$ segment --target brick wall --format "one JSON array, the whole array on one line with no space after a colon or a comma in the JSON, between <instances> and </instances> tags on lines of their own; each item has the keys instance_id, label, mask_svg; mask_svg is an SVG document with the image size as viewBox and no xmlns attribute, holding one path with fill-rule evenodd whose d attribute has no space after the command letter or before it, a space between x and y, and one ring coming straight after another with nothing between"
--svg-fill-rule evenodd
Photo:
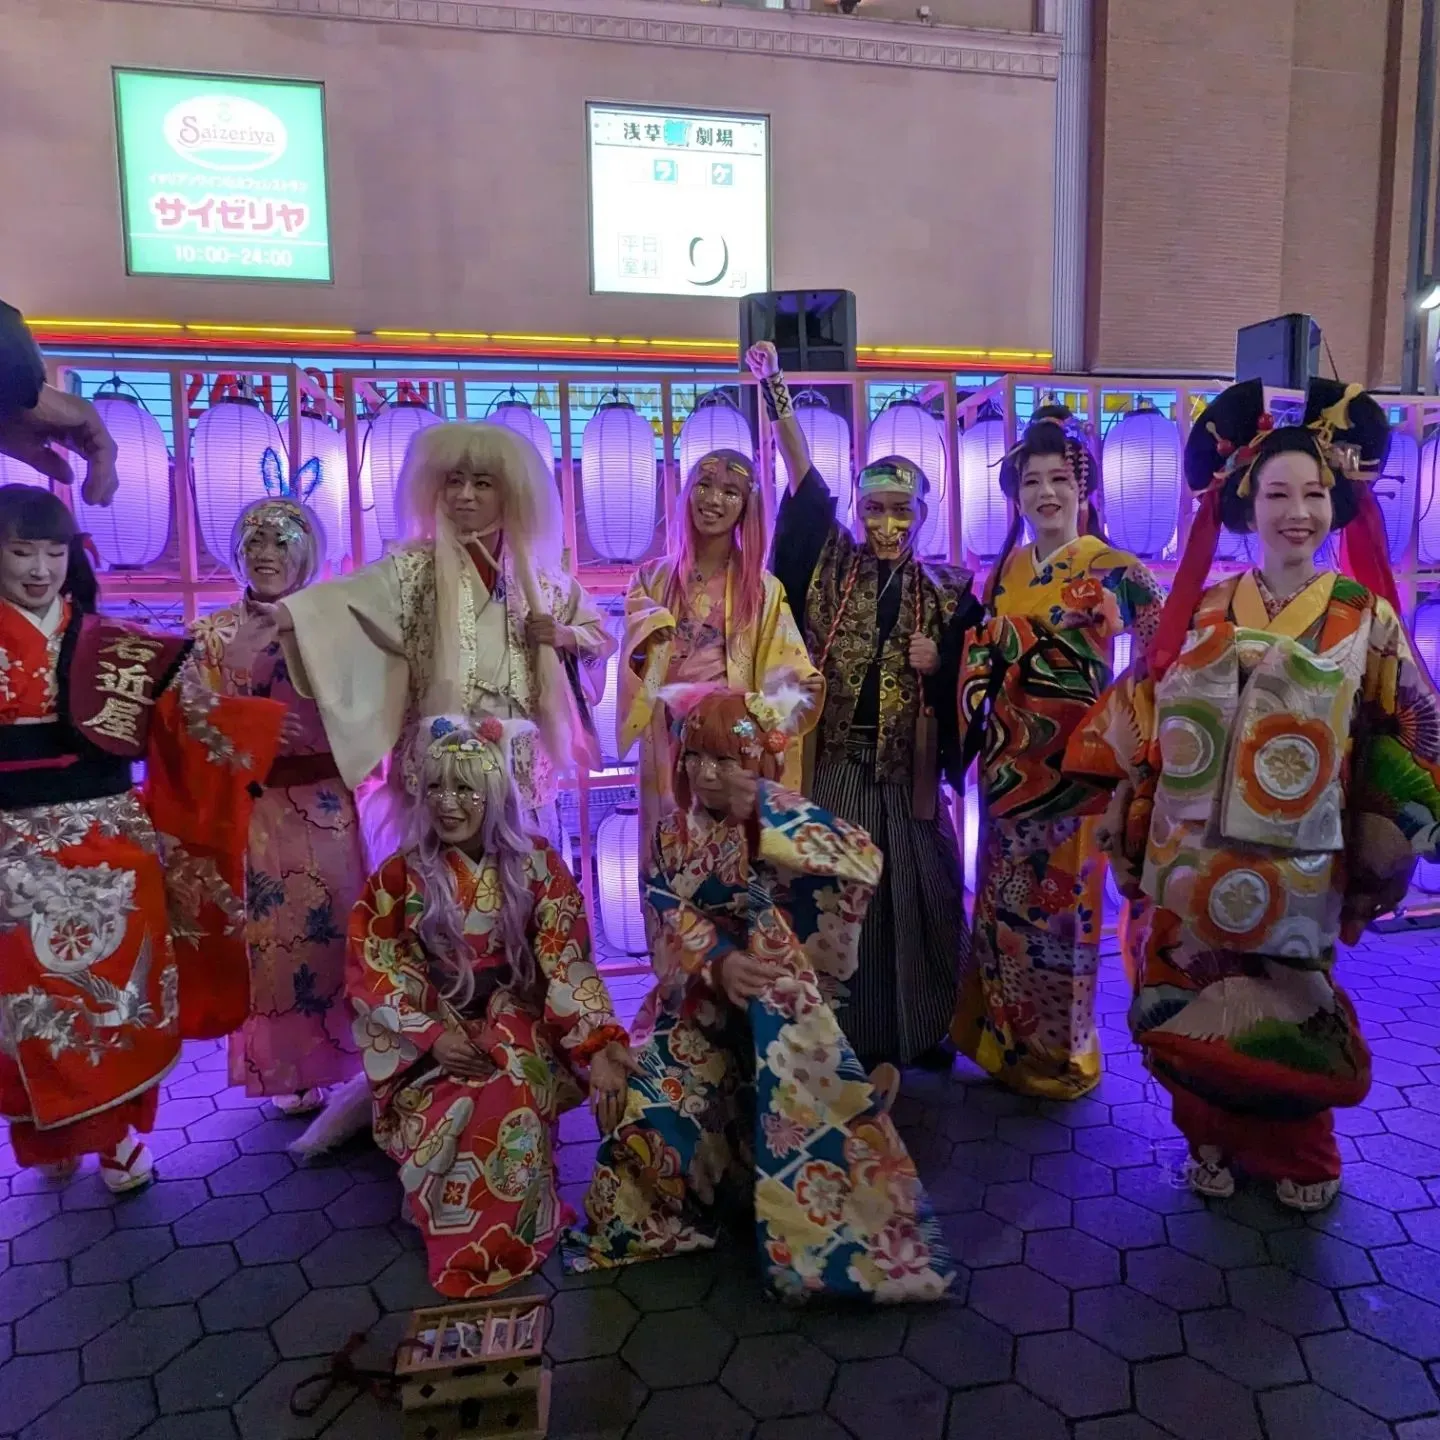
<instances>
[{"instance_id":1,"label":"brick wall","mask_svg":"<svg viewBox=\"0 0 1440 1440\"><path fill-rule=\"evenodd\" d=\"M1214 0L1174 8L1142 0L1107 0L1101 6L1103 104L1097 121L1098 167L1090 338L1095 367L1229 372L1236 327L1293 309L1311 313L1322 326L1341 374L1377 383L1398 381L1406 247L1410 138L1419 0ZM1395 54L1392 17L1409 55Z\"/></svg>"}]
</instances>

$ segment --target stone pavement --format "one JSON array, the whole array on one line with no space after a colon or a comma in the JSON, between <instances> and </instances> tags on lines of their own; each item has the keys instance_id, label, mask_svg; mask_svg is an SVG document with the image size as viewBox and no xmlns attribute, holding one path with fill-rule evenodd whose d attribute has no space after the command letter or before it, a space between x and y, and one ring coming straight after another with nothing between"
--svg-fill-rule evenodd
<instances>
[{"instance_id":1,"label":"stone pavement","mask_svg":"<svg viewBox=\"0 0 1440 1440\"><path fill-rule=\"evenodd\" d=\"M1181 1149L1124 1033L1125 984L1108 958L1101 1002L1108 1071L1098 1094L1070 1107L1019 1101L967 1073L909 1076L897 1112L965 1272L955 1304L911 1311L795 1313L764 1302L744 1248L568 1282L553 1263L536 1284L553 1291L554 1440L998 1440L1380 1440L1440 1440L1440 931L1370 939L1341 965L1375 1047L1375 1087L1365 1107L1340 1114L1347 1191L1330 1212L1307 1220L1281 1211L1260 1191L1205 1206L1176 1183ZM400 1223L393 1166L360 1144L332 1163L297 1170L284 1148L301 1126L227 1088L220 1046L194 1045L168 1083L155 1141L164 1179L144 1195L113 1203L93 1170L56 1194L0 1150L0 1433L30 1440L393 1440L398 1417L367 1396L335 1395L309 1423L289 1417L290 1390L358 1330L372 1333L361 1361L387 1358L411 1308L431 1301L414 1230ZM582 1193L594 1148L588 1117L568 1118L558 1161L572 1202ZM639 980L615 986L624 1010L638 1000Z\"/></svg>"}]
</instances>

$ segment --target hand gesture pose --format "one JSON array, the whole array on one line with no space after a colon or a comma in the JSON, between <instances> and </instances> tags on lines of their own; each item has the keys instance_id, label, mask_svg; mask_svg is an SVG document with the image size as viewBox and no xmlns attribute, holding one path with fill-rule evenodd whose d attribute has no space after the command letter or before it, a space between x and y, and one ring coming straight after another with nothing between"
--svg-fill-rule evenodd
<instances>
[{"instance_id":1,"label":"hand gesture pose","mask_svg":"<svg viewBox=\"0 0 1440 1440\"><path fill-rule=\"evenodd\" d=\"M623 1122L626 1106L626 1092L629 1075L640 1073L640 1064L631 1049L614 1040L592 1058L589 1073L592 1103L601 1134L611 1134Z\"/></svg>"}]
</instances>

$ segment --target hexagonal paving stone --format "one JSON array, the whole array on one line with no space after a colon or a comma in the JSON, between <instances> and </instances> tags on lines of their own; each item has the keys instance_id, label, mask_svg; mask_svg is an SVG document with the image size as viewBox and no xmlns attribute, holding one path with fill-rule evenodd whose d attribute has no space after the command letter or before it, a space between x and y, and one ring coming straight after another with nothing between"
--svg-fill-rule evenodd
<instances>
[{"instance_id":1,"label":"hexagonal paving stone","mask_svg":"<svg viewBox=\"0 0 1440 1440\"><path fill-rule=\"evenodd\" d=\"M793 1416L820 1409L826 1398L836 1367L831 1359L799 1334L744 1338L737 1343L720 1375L720 1383L736 1400L758 1418Z\"/></svg>"},{"instance_id":2,"label":"hexagonal paving stone","mask_svg":"<svg viewBox=\"0 0 1440 1440\"><path fill-rule=\"evenodd\" d=\"M148 1378L194 1342L201 1334L200 1322L194 1305L180 1305L156 1309L135 1309L84 1347L81 1358L84 1379L88 1382Z\"/></svg>"},{"instance_id":3,"label":"hexagonal paving stone","mask_svg":"<svg viewBox=\"0 0 1440 1440\"><path fill-rule=\"evenodd\" d=\"M723 1270L706 1296L702 1305L722 1326L738 1337L789 1332L801 1324L801 1315L795 1308L781 1304L764 1289L758 1275L745 1268L731 1265ZM849 1316L854 1323L846 1327L846 1333L863 1331L871 1315ZM616 1272L591 1272L595 1277L614 1276ZM899 1343L898 1339L890 1350L880 1353L894 1353ZM590 1278L582 1276L569 1279Z\"/></svg>"},{"instance_id":4,"label":"hexagonal paving stone","mask_svg":"<svg viewBox=\"0 0 1440 1440\"><path fill-rule=\"evenodd\" d=\"M298 1266L287 1263L245 1268L228 1278L200 1302L200 1315L206 1330L210 1332L262 1328L279 1318L307 1291L306 1281Z\"/></svg>"},{"instance_id":5,"label":"hexagonal paving stone","mask_svg":"<svg viewBox=\"0 0 1440 1440\"><path fill-rule=\"evenodd\" d=\"M213 1175L237 1158L238 1151L230 1140L196 1144L185 1144L165 1157L163 1175L167 1180L184 1178L203 1179Z\"/></svg>"},{"instance_id":6,"label":"hexagonal paving stone","mask_svg":"<svg viewBox=\"0 0 1440 1440\"><path fill-rule=\"evenodd\" d=\"M212 1193L217 1196L258 1196L288 1178L294 1171L294 1163L286 1153L252 1153L239 1156L210 1175L207 1182Z\"/></svg>"},{"instance_id":7,"label":"hexagonal paving stone","mask_svg":"<svg viewBox=\"0 0 1440 1440\"><path fill-rule=\"evenodd\" d=\"M956 1145L951 1157L950 1166L963 1174L987 1184L1018 1182L1029 1178L1030 1158L1027 1153L998 1141L982 1140Z\"/></svg>"},{"instance_id":8,"label":"hexagonal paving stone","mask_svg":"<svg viewBox=\"0 0 1440 1440\"><path fill-rule=\"evenodd\" d=\"M1165 1223L1170 1244L1185 1253L1223 1269L1229 1269L1264 1264L1268 1258L1262 1238L1253 1230L1208 1210L1168 1216Z\"/></svg>"},{"instance_id":9,"label":"hexagonal paving stone","mask_svg":"<svg viewBox=\"0 0 1440 1440\"><path fill-rule=\"evenodd\" d=\"M1192 1192L1175 1183L1171 1176L1152 1163L1121 1170L1116 1173L1116 1192L1122 1197L1160 1214L1172 1214L1205 1208L1203 1202Z\"/></svg>"},{"instance_id":10,"label":"hexagonal paving stone","mask_svg":"<svg viewBox=\"0 0 1440 1440\"><path fill-rule=\"evenodd\" d=\"M1340 1300L1351 1328L1382 1342L1418 1360L1440 1360L1440 1307L1410 1295L1394 1287L1382 1285L1341 1291Z\"/></svg>"},{"instance_id":11,"label":"hexagonal paving stone","mask_svg":"<svg viewBox=\"0 0 1440 1440\"><path fill-rule=\"evenodd\" d=\"M1036 1156L1069 1151L1071 1147L1071 1133L1067 1128L1037 1115L1023 1115L1003 1118L998 1123L996 1129L997 1139Z\"/></svg>"},{"instance_id":12,"label":"hexagonal paving stone","mask_svg":"<svg viewBox=\"0 0 1440 1440\"><path fill-rule=\"evenodd\" d=\"M1074 1227L1112 1246L1123 1249L1147 1248L1161 1243L1166 1239L1162 1217L1153 1211L1122 1197L1106 1195L1101 1197L1080 1199L1073 1204Z\"/></svg>"},{"instance_id":13,"label":"hexagonal paving stone","mask_svg":"<svg viewBox=\"0 0 1440 1440\"><path fill-rule=\"evenodd\" d=\"M299 1260L332 1234L332 1227L324 1215L317 1212L288 1212L280 1215L268 1215L237 1238L235 1248L243 1265Z\"/></svg>"},{"instance_id":14,"label":"hexagonal paving stone","mask_svg":"<svg viewBox=\"0 0 1440 1440\"><path fill-rule=\"evenodd\" d=\"M1123 1284L1092 1290L1079 1291L1074 1297L1074 1328L1124 1358L1135 1362L1179 1354L1184 1348L1179 1319L1173 1310Z\"/></svg>"},{"instance_id":15,"label":"hexagonal paving stone","mask_svg":"<svg viewBox=\"0 0 1440 1440\"><path fill-rule=\"evenodd\" d=\"M1077 1289L1117 1283L1120 1278L1120 1255L1115 1249L1076 1229L1034 1232L1026 1238L1025 1261L1029 1266L1071 1289Z\"/></svg>"},{"instance_id":16,"label":"hexagonal paving stone","mask_svg":"<svg viewBox=\"0 0 1440 1440\"><path fill-rule=\"evenodd\" d=\"M172 1252L176 1247L169 1227L157 1226L133 1230L115 1231L75 1257L70 1263L70 1274L73 1283L81 1285L128 1281Z\"/></svg>"},{"instance_id":17,"label":"hexagonal paving stone","mask_svg":"<svg viewBox=\"0 0 1440 1440\"><path fill-rule=\"evenodd\" d=\"M976 1272L972 1279L969 1304L982 1315L1016 1334L1063 1329L1070 1324L1069 1293L1061 1286L1023 1264Z\"/></svg>"},{"instance_id":18,"label":"hexagonal paving stone","mask_svg":"<svg viewBox=\"0 0 1440 1440\"><path fill-rule=\"evenodd\" d=\"M819 1413L799 1417L764 1421L755 1431L754 1440L849 1440L849 1433L827 1416Z\"/></svg>"},{"instance_id":19,"label":"hexagonal paving stone","mask_svg":"<svg viewBox=\"0 0 1440 1440\"><path fill-rule=\"evenodd\" d=\"M325 1210L326 1216L337 1230L367 1228L387 1224L401 1217L405 1194L397 1178L357 1184L329 1204Z\"/></svg>"},{"instance_id":20,"label":"hexagonal paving stone","mask_svg":"<svg viewBox=\"0 0 1440 1440\"><path fill-rule=\"evenodd\" d=\"M234 1140L261 1123L263 1116L258 1107L219 1110L186 1126L187 1137L193 1142L204 1142L222 1140Z\"/></svg>"},{"instance_id":21,"label":"hexagonal paving stone","mask_svg":"<svg viewBox=\"0 0 1440 1440\"><path fill-rule=\"evenodd\" d=\"M552 1395L550 1417L550 1434L556 1437L583 1435L589 1440L622 1440L646 1399L648 1392L635 1375L614 1356L557 1365L552 1371Z\"/></svg>"},{"instance_id":22,"label":"hexagonal paving stone","mask_svg":"<svg viewBox=\"0 0 1440 1440\"><path fill-rule=\"evenodd\" d=\"M825 1409L857 1436L894 1436L912 1440L941 1440L949 1398L946 1391L904 1358L889 1358L843 1364Z\"/></svg>"},{"instance_id":23,"label":"hexagonal paving stone","mask_svg":"<svg viewBox=\"0 0 1440 1440\"><path fill-rule=\"evenodd\" d=\"M297 1385L316 1375L317 1367L314 1360L298 1359L281 1362L262 1375L234 1406L233 1415L242 1440L304 1440L321 1435L350 1405L356 1397L348 1386L338 1386L323 1401L314 1416L302 1418L292 1416L289 1411L290 1398ZM320 1386L316 1386L306 1397L318 1399Z\"/></svg>"},{"instance_id":24,"label":"hexagonal paving stone","mask_svg":"<svg viewBox=\"0 0 1440 1440\"><path fill-rule=\"evenodd\" d=\"M318 1210L322 1209L352 1186L353 1178L342 1168L306 1168L289 1175L266 1190L266 1201L274 1212Z\"/></svg>"},{"instance_id":25,"label":"hexagonal paving stone","mask_svg":"<svg viewBox=\"0 0 1440 1440\"><path fill-rule=\"evenodd\" d=\"M1074 1330L1049 1334L1022 1337L1019 1342L1015 1377L1026 1389L1071 1419L1085 1418L1126 1409L1130 1403L1130 1381L1128 1364Z\"/></svg>"},{"instance_id":26,"label":"hexagonal paving stone","mask_svg":"<svg viewBox=\"0 0 1440 1440\"><path fill-rule=\"evenodd\" d=\"M309 1124L309 1118L297 1117L267 1118L262 1111L259 1122L234 1138L241 1154L270 1153L284 1153L290 1144L302 1134Z\"/></svg>"},{"instance_id":27,"label":"hexagonal paving stone","mask_svg":"<svg viewBox=\"0 0 1440 1440\"><path fill-rule=\"evenodd\" d=\"M1313 1377L1326 1389L1376 1415L1389 1420L1405 1419L1435 1411L1440 1402L1422 1366L1366 1336L1347 1331L1306 1337L1301 1343Z\"/></svg>"},{"instance_id":28,"label":"hexagonal paving stone","mask_svg":"<svg viewBox=\"0 0 1440 1440\"><path fill-rule=\"evenodd\" d=\"M1019 1263L1022 1257L1024 1236L1019 1229L996 1216L983 1211L969 1211L940 1216L942 1232L955 1260L972 1269Z\"/></svg>"},{"instance_id":29,"label":"hexagonal paving stone","mask_svg":"<svg viewBox=\"0 0 1440 1440\"><path fill-rule=\"evenodd\" d=\"M47 1351L76 1349L95 1338L131 1309L129 1288L120 1283L90 1286L73 1286L16 1323L14 1344L17 1354L31 1354Z\"/></svg>"},{"instance_id":30,"label":"hexagonal paving stone","mask_svg":"<svg viewBox=\"0 0 1440 1440\"><path fill-rule=\"evenodd\" d=\"M281 1354L288 1358L330 1354L341 1348L352 1334L367 1332L379 1317L379 1310L369 1289L361 1285L313 1290L304 1296L272 1325L271 1332Z\"/></svg>"},{"instance_id":31,"label":"hexagonal paving stone","mask_svg":"<svg viewBox=\"0 0 1440 1440\"><path fill-rule=\"evenodd\" d=\"M977 1440L981 1437L1021 1436L1026 1440L1065 1440L1067 1429L1064 1419L1054 1410L1017 1385L1005 1384L956 1394L952 1399L947 1440ZM874 1432L903 1436L909 1432L898 1430L891 1432Z\"/></svg>"},{"instance_id":32,"label":"hexagonal paving stone","mask_svg":"<svg viewBox=\"0 0 1440 1440\"><path fill-rule=\"evenodd\" d=\"M869 1309L828 1309L820 1307L805 1310L798 1321L801 1333L833 1359L843 1361L880 1358L898 1354L905 1340L907 1319L904 1313L894 1308L877 1306Z\"/></svg>"},{"instance_id":33,"label":"hexagonal paving stone","mask_svg":"<svg viewBox=\"0 0 1440 1440\"><path fill-rule=\"evenodd\" d=\"M1307 1228L1271 1234L1266 1241L1274 1262L1323 1285L1337 1287L1374 1283L1377 1277L1366 1251L1341 1239Z\"/></svg>"},{"instance_id":34,"label":"hexagonal paving stone","mask_svg":"<svg viewBox=\"0 0 1440 1440\"><path fill-rule=\"evenodd\" d=\"M1252 1390L1266 1389L1307 1379L1294 1339L1252 1315L1228 1307L1189 1314L1184 1317L1183 1328L1188 1353Z\"/></svg>"},{"instance_id":35,"label":"hexagonal paving stone","mask_svg":"<svg viewBox=\"0 0 1440 1440\"><path fill-rule=\"evenodd\" d=\"M401 1245L386 1227L336 1231L306 1255L301 1264L307 1279L314 1286L360 1284L372 1281L402 1253Z\"/></svg>"},{"instance_id":36,"label":"hexagonal paving stone","mask_svg":"<svg viewBox=\"0 0 1440 1440\"><path fill-rule=\"evenodd\" d=\"M936 1214L944 1216L956 1212L977 1210L983 1203L986 1188L983 1182L951 1165L936 1174L926 1175L927 1191Z\"/></svg>"},{"instance_id":37,"label":"hexagonal paving stone","mask_svg":"<svg viewBox=\"0 0 1440 1440\"><path fill-rule=\"evenodd\" d=\"M150 1384L137 1380L87 1385L75 1391L24 1430L22 1440L74 1440L79 1435L103 1436L103 1440L132 1440L156 1417L156 1408Z\"/></svg>"},{"instance_id":38,"label":"hexagonal paving stone","mask_svg":"<svg viewBox=\"0 0 1440 1440\"><path fill-rule=\"evenodd\" d=\"M1252 1395L1247 1390L1186 1356L1141 1364L1134 1372L1136 1410L1184 1440L1212 1440L1219 1434L1227 1440L1262 1440Z\"/></svg>"},{"instance_id":39,"label":"hexagonal paving stone","mask_svg":"<svg viewBox=\"0 0 1440 1440\"><path fill-rule=\"evenodd\" d=\"M1417 1245L1387 1247L1374 1251L1372 1257L1384 1280L1393 1286L1433 1303L1440 1304L1440 1254Z\"/></svg>"},{"instance_id":40,"label":"hexagonal paving stone","mask_svg":"<svg viewBox=\"0 0 1440 1440\"><path fill-rule=\"evenodd\" d=\"M1076 1152L1091 1159L1115 1168L1154 1165L1154 1148L1152 1142L1132 1133L1111 1127L1097 1127L1073 1133Z\"/></svg>"},{"instance_id":41,"label":"hexagonal paving stone","mask_svg":"<svg viewBox=\"0 0 1440 1440\"><path fill-rule=\"evenodd\" d=\"M618 1289L642 1311L659 1311L681 1309L702 1303L720 1270L715 1253L698 1253L655 1262L630 1265L622 1270L617 1283Z\"/></svg>"},{"instance_id":42,"label":"hexagonal paving stone","mask_svg":"<svg viewBox=\"0 0 1440 1440\"><path fill-rule=\"evenodd\" d=\"M79 1363L73 1351L53 1351L43 1354L16 1356L0 1368L0 1416L17 1431L30 1423L77 1388L79 1384Z\"/></svg>"},{"instance_id":43,"label":"hexagonal paving stone","mask_svg":"<svg viewBox=\"0 0 1440 1440\"><path fill-rule=\"evenodd\" d=\"M1172 1440L1168 1434L1138 1415L1131 1414L1084 1422L1077 1425L1075 1431L1075 1440Z\"/></svg>"},{"instance_id":44,"label":"hexagonal paving stone","mask_svg":"<svg viewBox=\"0 0 1440 1440\"><path fill-rule=\"evenodd\" d=\"M1114 1172L1107 1166L1076 1153L1039 1155L1032 1164L1032 1177L1036 1182L1073 1199L1088 1198L1112 1194L1114 1187Z\"/></svg>"},{"instance_id":45,"label":"hexagonal paving stone","mask_svg":"<svg viewBox=\"0 0 1440 1440\"><path fill-rule=\"evenodd\" d=\"M1025 1231L1061 1228L1068 1226L1071 1220L1071 1206L1066 1197L1026 1179L1022 1182L990 1185L986 1195L985 1207L988 1212Z\"/></svg>"},{"instance_id":46,"label":"hexagonal paving stone","mask_svg":"<svg viewBox=\"0 0 1440 1440\"><path fill-rule=\"evenodd\" d=\"M717 1379L735 1342L734 1338L701 1309L687 1309L642 1316L622 1348L621 1357L652 1390L707 1383Z\"/></svg>"},{"instance_id":47,"label":"hexagonal paving stone","mask_svg":"<svg viewBox=\"0 0 1440 1440\"><path fill-rule=\"evenodd\" d=\"M187 1246L214 1244L232 1241L269 1216L268 1208L260 1194L235 1194L213 1199L175 1221L171 1227L178 1245Z\"/></svg>"},{"instance_id":48,"label":"hexagonal paving stone","mask_svg":"<svg viewBox=\"0 0 1440 1440\"><path fill-rule=\"evenodd\" d=\"M1334 1440L1387 1440L1391 1432L1387 1425L1313 1383L1279 1390L1260 1396L1259 1401L1269 1440Z\"/></svg>"},{"instance_id":49,"label":"hexagonal paving stone","mask_svg":"<svg viewBox=\"0 0 1440 1440\"><path fill-rule=\"evenodd\" d=\"M1395 1211L1419 1208L1427 1205L1429 1197L1423 1184L1418 1180L1380 1165L1365 1163L1346 1164L1343 1177L1343 1194L1353 1196L1383 1209Z\"/></svg>"},{"instance_id":50,"label":"hexagonal paving stone","mask_svg":"<svg viewBox=\"0 0 1440 1440\"><path fill-rule=\"evenodd\" d=\"M1292 1335L1299 1336L1337 1328L1343 1321L1332 1294L1311 1281L1275 1266L1264 1267L1230 1272L1227 1281L1231 1302L1237 1307Z\"/></svg>"},{"instance_id":51,"label":"hexagonal paving stone","mask_svg":"<svg viewBox=\"0 0 1440 1440\"><path fill-rule=\"evenodd\" d=\"M661 1391L650 1394L625 1440L674 1440L681 1435L687 1440L748 1440L754 1427L754 1420L717 1384Z\"/></svg>"},{"instance_id":52,"label":"hexagonal paving stone","mask_svg":"<svg viewBox=\"0 0 1440 1440\"><path fill-rule=\"evenodd\" d=\"M277 1362L275 1349L265 1331L253 1330L206 1336L158 1372L155 1382L162 1412L171 1413L231 1406Z\"/></svg>"},{"instance_id":53,"label":"hexagonal paving stone","mask_svg":"<svg viewBox=\"0 0 1440 1440\"><path fill-rule=\"evenodd\" d=\"M1160 1246L1152 1249L1127 1252L1125 1264L1125 1277L1130 1286L1179 1311L1202 1308L1223 1303L1225 1295L1222 1273L1214 1267L1168 1246Z\"/></svg>"},{"instance_id":54,"label":"hexagonal paving stone","mask_svg":"<svg viewBox=\"0 0 1440 1440\"><path fill-rule=\"evenodd\" d=\"M1396 1243L1407 1238L1431 1250L1440 1250L1440 1207L1427 1210L1407 1213L1398 1218L1403 1224L1403 1231L1392 1239L1367 1240L1356 1237L1356 1243L1367 1244L1379 1244Z\"/></svg>"},{"instance_id":55,"label":"hexagonal paving stone","mask_svg":"<svg viewBox=\"0 0 1440 1440\"><path fill-rule=\"evenodd\" d=\"M210 1197L203 1180L177 1180L166 1176L163 1183L155 1184L139 1194L127 1198L115 1208L116 1227L120 1230L166 1225L205 1203Z\"/></svg>"},{"instance_id":56,"label":"hexagonal paving stone","mask_svg":"<svg viewBox=\"0 0 1440 1440\"><path fill-rule=\"evenodd\" d=\"M19 1319L64 1292L68 1284L65 1263L58 1261L26 1266L12 1266L0 1273L0 1323L8 1323Z\"/></svg>"},{"instance_id":57,"label":"hexagonal paving stone","mask_svg":"<svg viewBox=\"0 0 1440 1440\"><path fill-rule=\"evenodd\" d=\"M196 1300L213 1289L238 1268L234 1252L229 1245L213 1245L177 1250L134 1279L133 1288L136 1304L144 1306L158 1306Z\"/></svg>"},{"instance_id":58,"label":"hexagonal paving stone","mask_svg":"<svg viewBox=\"0 0 1440 1440\"><path fill-rule=\"evenodd\" d=\"M1342 1192L1326 1211L1308 1217L1309 1226L1363 1247L1380 1246L1401 1243L1407 1238L1401 1223L1401 1217L1408 1223L1414 1216L1398 1217L1389 1211Z\"/></svg>"},{"instance_id":59,"label":"hexagonal paving stone","mask_svg":"<svg viewBox=\"0 0 1440 1440\"><path fill-rule=\"evenodd\" d=\"M37 1227L60 1213L61 1205L60 1196L52 1191L13 1196L0 1207L0 1240L11 1240L27 1231Z\"/></svg>"},{"instance_id":60,"label":"hexagonal paving stone","mask_svg":"<svg viewBox=\"0 0 1440 1440\"><path fill-rule=\"evenodd\" d=\"M93 1245L110 1233L115 1227L113 1211L108 1209L62 1213L19 1235L11 1243L13 1263L25 1264L68 1259Z\"/></svg>"},{"instance_id":61,"label":"hexagonal paving stone","mask_svg":"<svg viewBox=\"0 0 1440 1440\"><path fill-rule=\"evenodd\" d=\"M966 1388L1005 1381L1012 1378L1015 1342L1009 1332L967 1309L937 1306L915 1316L910 1325L904 1351L906 1357L948 1388Z\"/></svg>"},{"instance_id":62,"label":"hexagonal paving stone","mask_svg":"<svg viewBox=\"0 0 1440 1440\"><path fill-rule=\"evenodd\" d=\"M620 1350L639 1319L639 1313L623 1295L613 1288L576 1289L558 1294L550 1302L551 1324L545 1351L557 1362L595 1358L615 1354Z\"/></svg>"}]
</instances>

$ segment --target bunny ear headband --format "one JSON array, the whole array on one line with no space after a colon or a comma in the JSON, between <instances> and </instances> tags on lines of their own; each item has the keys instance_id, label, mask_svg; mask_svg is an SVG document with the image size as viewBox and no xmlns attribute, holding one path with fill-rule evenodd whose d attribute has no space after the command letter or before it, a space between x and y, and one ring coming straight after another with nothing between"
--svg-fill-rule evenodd
<instances>
[{"instance_id":1,"label":"bunny ear headband","mask_svg":"<svg viewBox=\"0 0 1440 1440\"><path fill-rule=\"evenodd\" d=\"M510 749L519 735L532 732L536 728L527 720L503 720L490 716L474 724L447 717L435 717L422 723L421 733L426 761L438 760L447 755L474 757L485 772L505 769Z\"/></svg>"},{"instance_id":2,"label":"bunny ear headband","mask_svg":"<svg viewBox=\"0 0 1440 1440\"><path fill-rule=\"evenodd\" d=\"M744 754L756 758L763 752L781 755L793 736L792 721L808 701L807 691L788 678L769 691L745 692L744 697L746 715L736 721L732 728ZM692 684L661 687L657 695L674 716L676 738L682 740L703 703L709 699L737 693L719 686Z\"/></svg>"}]
</instances>

